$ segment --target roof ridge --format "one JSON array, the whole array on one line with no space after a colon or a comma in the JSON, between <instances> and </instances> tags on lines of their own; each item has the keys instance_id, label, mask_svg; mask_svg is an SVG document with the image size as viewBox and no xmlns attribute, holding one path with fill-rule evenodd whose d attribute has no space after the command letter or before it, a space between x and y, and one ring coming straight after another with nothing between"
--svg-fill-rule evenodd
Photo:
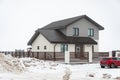
<instances>
[{"instance_id":1,"label":"roof ridge","mask_svg":"<svg viewBox=\"0 0 120 80\"><path fill-rule=\"evenodd\" d=\"M99 24L90 18L86 15L82 15L78 16L69 18L56 21L52 22L45 26L40 29L59 29L64 28L73 23L83 18L85 18L95 25L100 29L98 30L103 30L104 28Z\"/></svg>"},{"instance_id":2,"label":"roof ridge","mask_svg":"<svg viewBox=\"0 0 120 80\"><path fill-rule=\"evenodd\" d=\"M76 21L77 20L79 20L81 18L86 17L86 15L79 15L81 16L77 16L73 17L60 20L55 21L50 23L44 27L40 28L43 29L56 29L63 28L68 25Z\"/></svg>"},{"instance_id":3,"label":"roof ridge","mask_svg":"<svg viewBox=\"0 0 120 80\"><path fill-rule=\"evenodd\" d=\"M73 18L86 16L87 15L78 15L80 16L76 16L67 18L54 21L55 22L66 20ZM52 21L52 23L53 23L53 22Z\"/></svg>"}]
</instances>

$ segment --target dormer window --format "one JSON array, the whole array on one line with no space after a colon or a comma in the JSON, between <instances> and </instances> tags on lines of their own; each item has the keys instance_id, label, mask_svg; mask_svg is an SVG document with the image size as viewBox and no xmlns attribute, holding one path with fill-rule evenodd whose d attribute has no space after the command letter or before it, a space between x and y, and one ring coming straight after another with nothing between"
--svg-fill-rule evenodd
<instances>
[{"instance_id":1,"label":"dormer window","mask_svg":"<svg viewBox=\"0 0 120 80\"><path fill-rule=\"evenodd\" d=\"M88 31L88 35L89 37L93 37L94 35L94 29L93 28L89 28Z\"/></svg>"},{"instance_id":2,"label":"dormer window","mask_svg":"<svg viewBox=\"0 0 120 80\"><path fill-rule=\"evenodd\" d=\"M79 28L73 28L73 36L79 36Z\"/></svg>"}]
</instances>

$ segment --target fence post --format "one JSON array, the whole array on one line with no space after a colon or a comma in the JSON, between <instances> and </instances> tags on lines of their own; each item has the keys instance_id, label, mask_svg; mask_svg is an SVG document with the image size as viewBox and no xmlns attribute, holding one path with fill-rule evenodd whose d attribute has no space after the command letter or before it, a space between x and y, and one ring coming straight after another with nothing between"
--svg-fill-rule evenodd
<instances>
[{"instance_id":1,"label":"fence post","mask_svg":"<svg viewBox=\"0 0 120 80\"><path fill-rule=\"evenodd\" d=\"M70 52L69 51L65 51L65 56L64 57L66 65L67 64L71 63L70 62Z\"/></svg>"},{"instance_id":2,"label":"fence post","mask_svg":"<svg viewBox=\"0 0 120 80\"><path fill-rule=\"evenodd\" d=\"M87 60L89 64L89 52L87 52Z\"/></svg>"},{"instance_id":3,"label":"fence post","mask_svg":"<svg viewBox=\"0 0 120 80\"><path fill-rule=\"evenodd\" d=\"M17 54L17 53L16 51L15 54L15 58Z\"/></svg>"},{"instance_id":4,"label":"fence post","mask_svg":"<svg viewBox=\"0 0 120 80\"><path fill-rule=\"evenodd\" d=\"M23 52L23 57L25 57L25 52Z\"/></svg>"},{"instance_id":5,"label":"fence post","mask_svg":"<svg viewBox=\"0 0 120 80\"><path fill-rule=\"evenodd\" d=\"M56 53L54 51L53 55L54 53L54 61L56 61Z\"/></svg>"},{"instance_id":6,"label":"fence post","mask_svg":"<svg viewBox=\"0 0 120 80\"><path fill-rule=\"evenodd\" d=\"M29 52L27 52L27 57L29 57Z\"/></svg>"},{"instance_id":7,"label":"fence post","mask_svg":"<svg viewBox=\"0 0 120 80\"><path fill-rule=\"evenodd\" d=\"M37 59L39 59L39 52L37 52Z\"/></svg>"},{"instance_id":8,"label":"fence post","mask_svg":"<svg viewBox=\"0 0 120 80\"><path fill-rule=\"evenodd\" d=\"M30 57L30 52L28 50L27 55L28 53L27 57Z\"/></svg>"},{"instance_id":9,"label":"fence post","mask_svg":"<svg viewBox=\"0 0 120 80\"><path fill-rule=\"evenodd\" d=\"M34 53L31 52L32 56L33 57L34 57Z\"/></svg>"},{"instance_id":10,"label":"fence post","mask_svg":"<svg viewBox=\"0 0 120 80\"><path fill-rule=\"evenodd\" d=\"M19 58L21 58L21 52L19 52Z\"/></svg>"},{"instance_id":11,"label":"fence post","mask_svg":"<svg viewBox=\"0 0 120 80\"><path fill-rule=\"evenodd\" d=\"M15 56L14 57L15 53L15 52L12 52L13 56L14 58Z\"/></svg>"},{"instance_id":12,"label":"fence post","mask_svg":"<svg viewBox=\"0 0 120 80\"><path fill-rule=\"evenodd\" d=\"M112 52L111 50L109 53L109 57L113 57Z\"/></svg>"},{"instance_id":13,"label":"fence post","mask_svg":"<svg viewBox=\"0 0 120 80\"><path fill-rule=\"evenodd\" d=\"M7 55L7 52L5 52L5 55Z\"/></svg>"},{"instance_id":14,"label":"fence post","mask_svg":"<svg viewBox=\"0 0 120 80\"><path fill-rule=\"evenodd\" d=\"M92 63L92 51L89 51L89 63Z\"/></svg>"},{"instance_id":15,"label":"fence post","mask_svg":"<svg viewBox=\"0 0 120 80\"><path fill-rule=\"evenodd\" d=\"M13 57L13 52L11 52L11 56Z\"/></svg>"},{"instance_id":16,"label":"fence post","mask_svg":"<svg viewBox=\"0 0 120 80\"><path fill-rule=\"evenodd\" d=\"M46 60L46 52L44 52L44 60Z\"/></svg>"}]
</instances>

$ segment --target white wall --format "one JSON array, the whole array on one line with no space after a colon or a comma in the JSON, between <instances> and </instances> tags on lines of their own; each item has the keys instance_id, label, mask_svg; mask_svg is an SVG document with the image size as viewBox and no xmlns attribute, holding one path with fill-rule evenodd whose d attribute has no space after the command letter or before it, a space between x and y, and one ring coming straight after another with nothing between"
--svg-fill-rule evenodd
<instances>
[{"instance_id":1,"label":"white wall","mask_svg":"<svg viewBox=\"0 0 120 80\"><path fill-rule=\"evenodd\" d=\"M68 51L71 52L75 52L75 44L69 44L68 47Z\"/></svg>"},{"instance_id":2,"label":"white wall","mask_svg":"<svg viewBox=\"0 0 120 80\"><path fill-rule=\"evenodd\" d=\"M94 40L98 43L96 44L91 45L93 44L89 45L91 44L86 45L88 44L84 45L84 51L86 52L90 50L91 50L92 46L94 46L94 52L99 52L99 41L98 40Z\"/></svg>"},{"instance_id":3,"label":"white wall","mask_svg":"<svg viewBox=\"0 0 120 80\"><path fill-rule=\"evenodd\" d=\"M84 51L87 52L92 51L92 45L84 45Z\"/></svg>"},{"instance_id":4,"label":"white wall","mask_svg":"<svg viewBox=\"0 0 120 80\"><path fill-rule=\"evenodd\" d=\"M39 51L43 52L47 50L49 52L53 52L54 50L54 44L52 44L41 34L39 34L39 35L34 41L32 45L32 51ZM44 51L44 46L47 46L47 49L45 50ZM41 49L37 50L37 46L41 47L39 48Z\"/></svg>"},{"instance_id":5,"label":"white wall","mask_svg":"<svg viewBox=\"0 0 120 80\"><path fill-rule=\"evenodd\" d=\"M92 49L92 45L84 45L84 48L85 52L89 52L88 56L89 54L89 59L88 59L91 64L92 60L92 55L93 57Z\"/></svg>"},{"instance_id":6,"label":"white wall","mask_svg":"<svg viewBox=\"0 0 120 80\"><path fill-rule=\"evenodd\" d=\"M38 51L45 52L45 51L50 52L54 52L54 46L56 45L55 50L55 52L61 52L61 44L54 44L50 43L42 34L39 34L39 35L33 43L32 46L32 51ZM68 44L68 51L73 52L75 51L75 45L73 44ZM48 49L44 50L44 46L47 46L47 48ZM37 50L37 46L41 47L39 48L41 49Z\"/></svg>"},{"instance_id":7,"label":"white wall","mask_svg":"<svg viewBox=\"0 0 120 80\"><path fill-rule=\"evenodd\" d=\"M97 43L97 45L94 45L94 52L99 52L99 40L95 40Z\"/></svg>"}]
</instances>

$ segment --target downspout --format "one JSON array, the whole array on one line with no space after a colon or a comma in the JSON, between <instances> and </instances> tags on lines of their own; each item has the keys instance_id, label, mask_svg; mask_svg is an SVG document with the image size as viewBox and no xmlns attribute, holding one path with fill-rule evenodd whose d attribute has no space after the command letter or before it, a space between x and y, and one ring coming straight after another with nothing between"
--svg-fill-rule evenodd
<instances>
[{"instance_id":1,"label":"downspout","mask_svg":"<svg viewBox=\"0 0 120 80\"><path fill-rule=\"evenodd\" d=\"M54 62L56 59L55 49L57 44L55 44L54 47Z\"/></svg>"}]
</instances>

